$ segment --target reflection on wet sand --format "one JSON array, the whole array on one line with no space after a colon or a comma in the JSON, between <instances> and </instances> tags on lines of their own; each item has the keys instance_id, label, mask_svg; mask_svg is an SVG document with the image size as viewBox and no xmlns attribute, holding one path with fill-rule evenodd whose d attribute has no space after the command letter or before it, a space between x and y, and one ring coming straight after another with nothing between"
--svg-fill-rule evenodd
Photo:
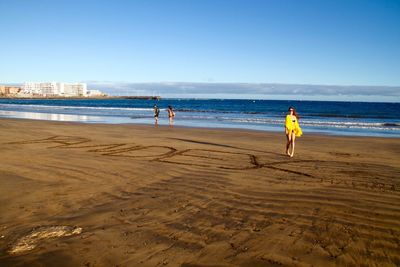
<instances>
[{"instance_id":1,"label":"reflection on wet sand","mask_svg":"<svg viewBox=\"0 0 400 267\"><path fill-rule=\"evenodd\" d=\"M0 116L5 117L13 118L28 119L41 120L62 121L67 121L86 122L95 121L100 117L81 115L62 114L42 113L29 112L7 111L0 111Z\"/></svg>"}]
</instances>

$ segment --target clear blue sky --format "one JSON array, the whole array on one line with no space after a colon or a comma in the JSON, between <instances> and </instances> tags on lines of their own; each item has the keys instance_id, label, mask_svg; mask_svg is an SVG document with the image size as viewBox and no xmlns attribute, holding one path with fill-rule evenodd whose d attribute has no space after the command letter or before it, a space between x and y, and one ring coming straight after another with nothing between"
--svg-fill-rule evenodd
<instances>
[{"instance_id":1,"label":"clear blue sky","mask_svg":"<svg viewBox=\"0 0 400 267\"><path fill-rule=\"evenodd\" d=\"M0 0L0 82L55 81L160 82L164 81L187 82L301 83L308 84L363 85L379 85L400 86L400 1L370 0L263 0L259 1L251 0L179 0L106 1L92 0L75 1L71 0Z\"/></svg>"}]
</instances>

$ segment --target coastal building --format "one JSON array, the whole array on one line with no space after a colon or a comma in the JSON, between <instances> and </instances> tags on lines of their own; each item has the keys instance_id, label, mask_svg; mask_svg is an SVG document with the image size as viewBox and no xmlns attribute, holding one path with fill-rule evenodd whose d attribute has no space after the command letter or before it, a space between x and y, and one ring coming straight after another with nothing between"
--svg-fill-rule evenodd
<instances>
[{"instance_id":1,"label":"coastal building","mask_svg":"<svg viewBox=\"0 0 400 267\"><path fill-rule=\"evenodd\" d=\"M51 82L43 82L39 83L35 82L28 82L23 84L23 93L25 94L41 96L56 96L77 97L81 96L86 97L87 95L87 84L83 83L73 83Z\"/></svg>"},{"instance_id":2,"label":"coastal building","mask_svg":"<svg viewBox=\"0 0 400 267\"><path fill-rule=\"evenodd\" d=\"M0 95L6 95L6 96L10 95L14 95L18 94L21 90L21 88L16 86L10 86L0 85Z\"/></svg>"},{"instance_id":3,"label":"coastal building","mask_svg":"<svg viewBox=\"0 0 400 267\"><path fill-rule=\"evenodd\" d=\"M87 96L87 84L83 83L62 83L61 87L62 89L61 94L65 96Z\"/></svg>"},{"instance_id":4,"label":"coastal building","mask_svg":"<svg viewBox=\"0 0 400 267\"><path fill-rule=\"evenodd\" d=\"M106 95L102 92L98 90L87 90L87 96L89 97L104 96Z\"/></svg>"},{"instance_id":5,"label":"coastal building","mask_svg":"<svg viewBox=\"0 0 400 267\"><path fill-rule=\"evenodd\" d=\"M60 94L60 86L58 83L54 82L39 83L33 82L28 82L23 85L22 90L24 94L35 95L47 96L58 95Z\"/></svg>"}]
</instances>

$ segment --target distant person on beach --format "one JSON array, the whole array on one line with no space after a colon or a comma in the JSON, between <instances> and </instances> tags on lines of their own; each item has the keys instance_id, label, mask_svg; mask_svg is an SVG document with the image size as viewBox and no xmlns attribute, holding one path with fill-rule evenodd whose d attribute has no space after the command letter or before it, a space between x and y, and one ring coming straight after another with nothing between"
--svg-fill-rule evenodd
<instances>
[{"instance_id":1,"label":"distant person on beach","mask_svg":"<svg viewBox=\"0 0 400 267\"><path fill-rule=\"evenodd\" d=\"M286 117L285 126L285 132L287 139L286 149L286 153L289 157L293 157L294 156L295 144L295 139L296 137L300 137L302 135L302 131L298 123L299 117L294 108L290 107L288 111L289 111L289 113ZM290 153L290 149L291 147L291 151Z\"/></svg>"},{"instance_id":2,"label":"distant person on beach","mask_svg":"<svg viewBox=\"0 0 400 267\"><path fill-rule=\"evenodd\" d=\"M159 124L158 123L158 119L160 111L160 110L157 105L156 106L155 104L153 109L154 111L155 125Z\"/></svg>"},{"instance_id":3,"label":"distant person on beach","mask_svg":"<svg viewBox=\"0 0 400 267\"><path fill-rule=\"evenodd\" d=\"M172 107L170 106L168 106L167 112L168 110L169 124L171 125L173 124L173 120L175 116L175 112L174 112Z\"/></svg>"}]
</instances>

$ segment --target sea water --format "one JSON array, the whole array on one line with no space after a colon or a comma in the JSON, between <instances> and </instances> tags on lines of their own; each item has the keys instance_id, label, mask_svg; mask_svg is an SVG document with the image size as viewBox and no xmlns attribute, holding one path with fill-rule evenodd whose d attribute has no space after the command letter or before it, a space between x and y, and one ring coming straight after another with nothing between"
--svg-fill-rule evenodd
<instances>
[{"instance_id":1,"label":"sea water","mask_svg":"<svg viewBox=\"0 0 400 267\"><path fill-rule=\"evenodd\" d=\"M170 105L174 108L176 114L174 125L179 126L247 129L271 131L283 131L285 116L289 107L294 106L300 116L299 121L304 133L315 133L360 136L400 137L400 103L343 102L323 101L292 101L270 100L239 100L217 99L172 99L150 100L126 99L0 99L0 117L82 122L89 123L104 123L117 124L122 123L145 124L154 124L153 109L154 104L158 105L161 110L159 124L164 126L169 124L166 108Z\"/></svg>"}]
</instances>

